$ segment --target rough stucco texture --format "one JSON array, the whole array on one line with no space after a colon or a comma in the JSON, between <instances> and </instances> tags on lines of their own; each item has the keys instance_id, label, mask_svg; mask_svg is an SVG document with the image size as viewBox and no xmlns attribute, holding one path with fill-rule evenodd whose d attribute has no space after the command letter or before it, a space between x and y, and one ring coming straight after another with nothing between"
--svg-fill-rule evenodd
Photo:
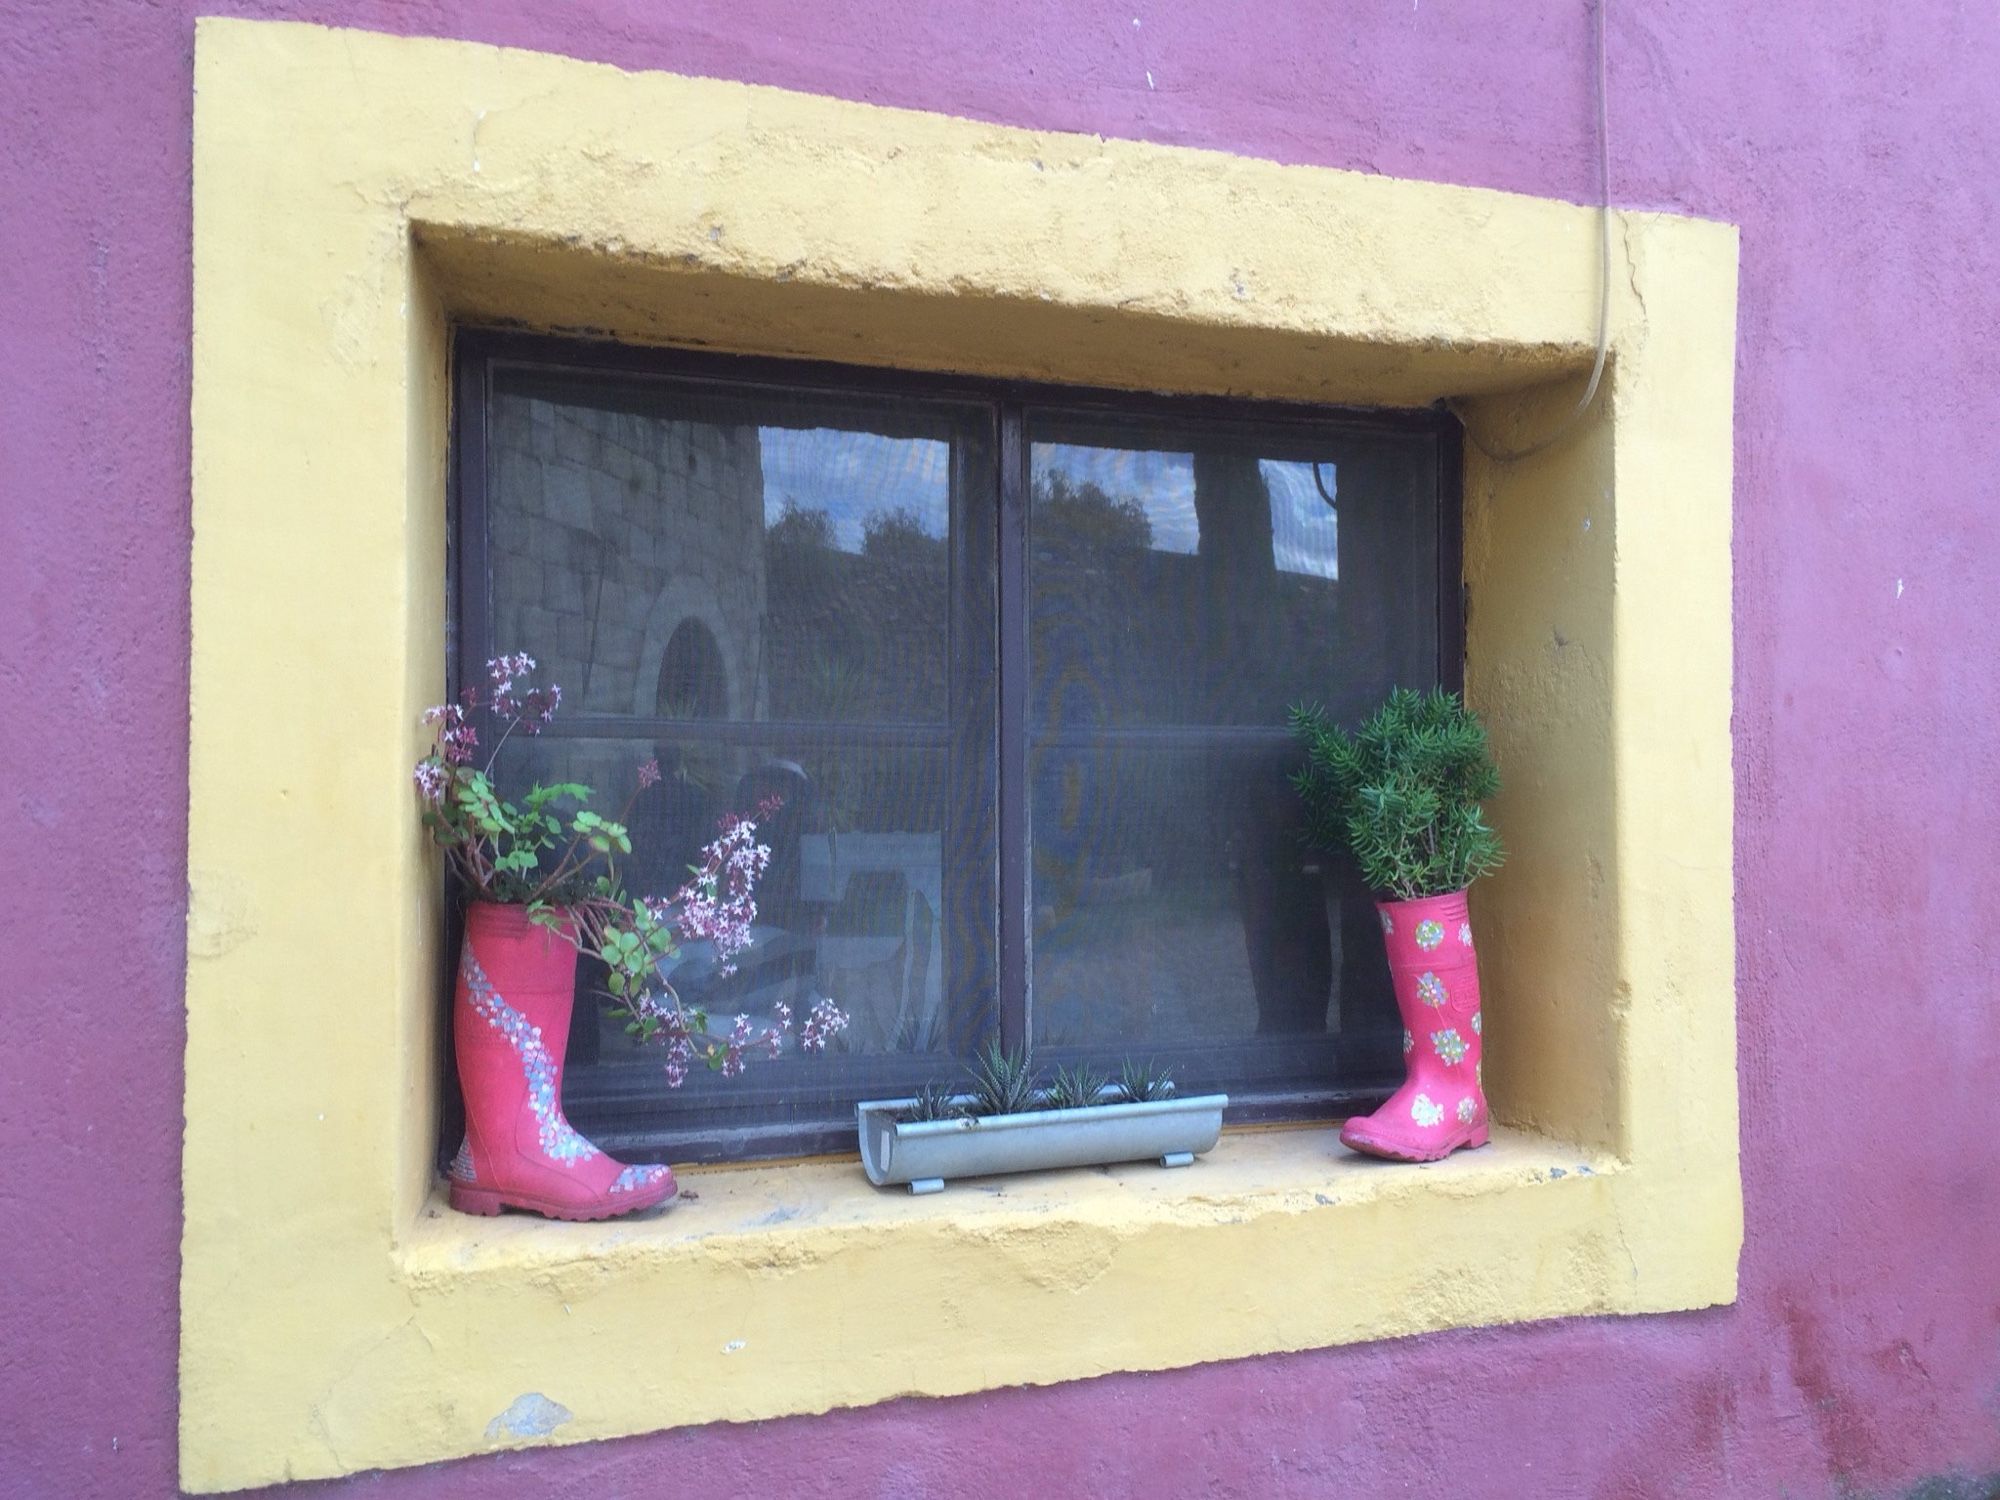
<instances>
[{"instance_id":1,"label":"rough stucco texture","mask_svg":"<svg viewBox=\"0 0 2000 1500\"><path fill-rule=\"evenodd\" d=\"M1746 1239L1739 1304L1704 1314L1505 1329L498 1458L349 1482L372 1495L1049 1493L1734 1495L1985 1492L1968 1477L2000 1469L2000 1024L1988 931L2000 917L1996 645L1986 574L2000 544L1989 436L2000 416L2000 37L1979 5L1757 7L1693 0L1616 8L1610 33L1617 199L1742 225L1736 540L1739 986ZM0 699L0 845L18 884L0 940L8 1046L0 1051L0 1495L149 1495L173 1490L187 653L190 5L0 3ZM1570 197L1589 193L1587 19L1581 4L1146 5L1135 11L1046 0L805 7L759 0L336 3L215 9L452 35L986 118Z\"/></svg>"}]
</instances>

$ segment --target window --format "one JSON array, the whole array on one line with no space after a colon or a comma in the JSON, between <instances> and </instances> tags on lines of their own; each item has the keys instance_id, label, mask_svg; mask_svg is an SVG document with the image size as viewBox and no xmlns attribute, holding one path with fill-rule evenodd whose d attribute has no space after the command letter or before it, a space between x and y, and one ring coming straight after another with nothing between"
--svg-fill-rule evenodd
<instances>
[{"instance_id":1,"label":"window","mask_svg":"<svg viewBox=\"0 0 2000 1500\"><path fill-rule=\"evenodd\" d=\"M670 975L684 996L725 1017L832 995L853 1017L843 1050L666 1088L659 1054L628 1042L582 966L564 1093L571 1120L614 1152L686 1160L852 1148L852 1104L946 1077L988 1036L1032 1045L1039 1062L1146 1056L1173 1064L1185 1087L1229 1089L1236 1119L1325 1115L1367 1105L1400 1077L1400 1035L1370 900L1351 871L1315 861L1297 843L1285 706L1312 697L1351 717L1394 684L1457 683L1462 659L1455 426L1441 413L1365 413L1134 396L465 333L458 342L454 669L464 678L496 651L530 650L565 690L564 712L544 736L507 743L501 777L583 780L615 804L640 762L657 757L666 779L634 804L630 885L668 891L722 815L781 797L762 834L773 850L753 948L726 977L691 946Z\"/></svg>"},{"instance_id":2,"label":"window","mask_svg":"<svg viewBox=\"0 0 2000 1500\"><path fill-rule=\"evenodd\" d=\"M1696 1308L1734 1300L1741 1240L1731 750L1731 521L1739 237L1732 227L1662 213L1622 215L1631 271L1612 288L1617 397L1533 465L1467 464L1468 680L1507 768L1508 871L1479 892L1497 941L1481 952L1497 1034L1488 1081L1508 1137L1444 1173L1383 1174L1332 1158L1322 1132L1234 1140L1192 1176L1064 1173L1036 1182L1034 1221L982 1193L893 1201L845 1163L729 1175L660 1221L539 1234L429 1209L437 1088L439 886L382 781L416 753L439 641L480 612L436 585L454 507L441 503L448 369L467 371L458 432L480 453L486 345L460 364L440 334L451 312L646 341L672 335L933 365L940 350L1001 377L1030 367L1188 390L1236 379L1271 394L1367 393L1406 403L1471 390L1472 420L1503 442L1561 418L1597 333L1565 247L1595 245L1595 211L1567 203L1116 140L1062 139L1082 171L1038 171L1049 135L856 103L460 43L207 17L196 29L188 965L179 1389L181 1480L189 1490L228 1489L483 1453L525 1348L538 1386L577 1407L559 1442L1229 1359L1456 1327ZM437 98L507 100L506 169L476 172L460 133L435 128ZM1009 233L931 235L913 260L908 211L929 203L960 224L1005 195ZM785 1316L783 1347L739 1357L745 1267ZM1300 250L1332 219L1356 225L1337 277ZM302 724L304 756L273 756L259 730L279 703ZM1135 1319L1166 1279L1182 1301L1242 1316ZM673 1323L674 1379L621 1380ZM1107 303L1105 247L1131 261L1132 307ZM972 1340L948 1316L986 1296L1000 1313ZM822 227L809 267L795 269L801 211ZM1463 1275L1467 1242L1485 1245L1493 1274ZM298 338L339 307L339 338ZM1131 234L1136 210L1176 232Z\"/></svg>"}]
</instances>

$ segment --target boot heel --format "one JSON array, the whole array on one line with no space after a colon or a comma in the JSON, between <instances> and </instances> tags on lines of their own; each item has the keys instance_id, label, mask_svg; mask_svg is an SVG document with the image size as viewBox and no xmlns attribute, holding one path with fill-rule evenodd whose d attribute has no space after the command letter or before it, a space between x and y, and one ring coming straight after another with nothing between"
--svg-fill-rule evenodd
<instances>
[{"instance_id":1,"label":"boot heel","mask_svg":"<svg viewBox=\"0 0 2000 1500\"><path fill-rule=\"evenodd\" d=\"M453 1182L450 1187L449 1196L450 1205L455 1211L478 1216L498 1216L502 1210L502 1201L498 1192L488 1190Z\"/></svg>"},{"instance_id":2,"label":"boot heel","mask_svg":"<svg viewBox=\"0 0 2000 1500\"><path fill-rule=\"evenodd\" d=\"M1489 1126L1483 1122L1474 1129L1465 1146L1474 1148L1486 1146L1489 1142Z\"/></svg>"}]
</instances>

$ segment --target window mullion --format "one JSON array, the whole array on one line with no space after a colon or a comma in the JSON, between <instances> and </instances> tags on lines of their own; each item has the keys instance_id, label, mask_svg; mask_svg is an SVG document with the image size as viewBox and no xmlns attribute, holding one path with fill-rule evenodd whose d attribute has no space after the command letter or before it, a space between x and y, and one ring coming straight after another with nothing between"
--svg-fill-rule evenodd
<instances>
[{"instance_id":1,"label":"window mullion","mask_svg":"<svg viewBox=\"0 0 2000 1500\"><path fill-rule=\"evenodd\" d=\"M1028 457L1026 427L1021 405L1009 402L1000 406L1000 463L998 556L998 801L1000 861L1000 925L999 1001L1002 1045L1024 1049L1031 1041L1031 829L1028 780L1027 715L1030 662L1027 608Z\"/></svg>"},{"instance_id":2,"label":"window mullion","mask_svg":"<svg viewBox=\"0 0 2000 1500\"><path fill-rule=\"evenodd\" d=\"M1462 447L1455 425L1445 427L1435 438L1437 481L1435 491L1436 534L1438 541L1438 680L1449 690L1464 693L1467 598L1463 564Z\"/></svg>"}]
</instances>

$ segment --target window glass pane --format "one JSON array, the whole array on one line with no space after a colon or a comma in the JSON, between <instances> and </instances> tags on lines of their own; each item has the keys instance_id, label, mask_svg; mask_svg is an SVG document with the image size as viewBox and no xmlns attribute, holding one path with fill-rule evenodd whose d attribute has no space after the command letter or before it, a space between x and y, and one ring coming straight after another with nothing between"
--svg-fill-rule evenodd
<instances>
[{"instance_id":1,"label":"window glass pane","mask_svg":"<svg viewBox=\"0 0 2000 1500\"><path fill-rule=\"evenodd\" d=\"M1039 1048L1185 1051L1191 1076L1216 1081L1291 1074L1306 1055L1270 1041L1341 1037L1378 1045L1397 1025L1369 896L1345 866L1327 866L1300 847L1298 805L1285 776L1296 758L1283 726L1287 705L1312 698L1351 718L1392 687L1438 680L1436 454L1433 436L1036 414L1031 417L1029 577L1033 1029Z\"/></svg>"},{"instance_id":2,"label":"window glass pane","mask_svg":"<svg viewBox=\"0 0 2000 1500\"><path fill-rule=\"evenodd\" d=\"M710 1158L852 1148L852 1103L948 1078L995 1030L1032 1039L1039 1063L1150 1056L1175 1066L1184 1086L1218 1086L1280 1113L1394 1080L1401 1048L1373 907L1353 870L1301 849L1284 708L1310 697L1352 722L1393 686L1439 680L1440 426L1248 411L1240 421L1184 404L1006 408L1006 392L882 394L808 370L668 358L629 372L555 345L552 362L496 354L466 368L487 393L480 449L464 453L462 671L500 650L529 650L566 692L556 725L505 745L497 770L507 790L533 779L585 781L615 811L648 759L664 774L632 807L631 889L670 895L722 818L779 798L761 833L774 851L750 948L728 975L699 944L676 956L662 977L725 1023L834 998L853 1020L833 1055L785 1054L731 1081L703 1073L670 1091L661 1054L638 1046L608 1014L598 970L582 965L564 1101L579 1128L628 1157ZM1026 952L1000 957L1001 913L1024 913ZM1024 751L1026 779L1000 803L996 770ZM1000 723L1000 641L1014 683ZM1023 480L1002 505L1002 471Z\"/></svg>"},{"instance_id":3,"label":"window glass pane","mask_svg":"<svg viewBox=\"0 0 2000 1500\"><path fill-rule=\"evenodd\" d=\"M1032 421L1030 606L1036 710L1050 723L1280 725L1286 704L1307 697L1325 702L1337 715L1360 711L1391 686L1437 680L1437 443L1430 434L1366 435L1330 430L1308 437L1283 429L1073 420L1043 414ZM1321 459L1319 478L1334 504L1314 485L1312 458Z\"/></svg>"},{"instance_id":4,"label":"window glass pane","mask_svg":"<svg viewBox=\"0 0 2000 1500\"><path fill-rule=\"evenodd\" d=\"M500 382L489 419L489 544L495 640L527 642L566 685L572 712L740 718L946 722L954 443L970 414L942 417L901 404L516 375Z\"/></svg>"},{"instance_id":5,"label":"window glass pane","mask_svg":"<svg viewBox=\"0 0 2000 1500\"><path fill-rule=\"evenodd\" d=\"M781 1000L800 1018L820 996L831 996L853 1019L833 1057L787 1056L732 1081L698 1075L670 1093L658 1051L635 1049L592 997L595 977L585 965L566 1092L574 1120L608 1138L837 1115L859 1093L900 1090L991 1029L994 1020L993 553L996 463L985 408L501 370L489 411L486 534L491 583L491 650L528 650L565 689L563 712L546 735L512 740L501 754L503 789L558 777L600 788L599 808L616 809L645 759L658 759L664 779L632 805L631 889L670 895L724 817L779 797L760 834L772 849L751 948L727 976L695 944L667 967L682 997L720 1017L765 1020Z\"/></svg>"}]
</instances>

